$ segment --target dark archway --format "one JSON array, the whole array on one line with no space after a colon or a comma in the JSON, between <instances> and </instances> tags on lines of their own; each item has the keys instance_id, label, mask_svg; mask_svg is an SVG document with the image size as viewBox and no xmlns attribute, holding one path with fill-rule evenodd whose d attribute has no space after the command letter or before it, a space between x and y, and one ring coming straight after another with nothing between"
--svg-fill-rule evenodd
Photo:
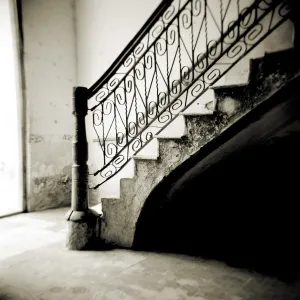
<instances>
[{"instance_id":1,"label":"dark archway","mask_svg":"<svg viewBox=\"0 0 300 300\"><path fill-rule=\"evenodd\" d=\"M233 151L220 154L221 159L208 161L205 167L196 165L175 181L167 181L156 189L148 199L138 224L134 245L137 249L183 253L223 260L234 266L252 269L279 277L283 279L291 279L295 277L300 265L300 248L298 239L300 228L299 208L300 170L300 110L294 110L295 114L291 113L291 119L278 128L270 123L271 119L266 118L262 120L275 128L269 134L245 147L237 148ZM259 125L257 131L266 130ZM293 101L299 102L297 96Z\"/></svg>"}]
</instances>

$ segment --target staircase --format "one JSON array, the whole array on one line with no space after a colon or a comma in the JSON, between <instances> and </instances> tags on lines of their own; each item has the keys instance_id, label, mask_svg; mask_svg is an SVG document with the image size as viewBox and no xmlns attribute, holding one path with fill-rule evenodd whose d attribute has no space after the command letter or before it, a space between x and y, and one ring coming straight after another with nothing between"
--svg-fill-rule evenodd
<instances>
[{"instance_id":1,"label":"staircase","mask_svg":"<svg viewBox=\"0 0 300 300\"><path fill-rule=\"evenodd\" d=\"M92 102L89 109L93 112L92 120L97 136L97 144L103 152L97 159L92 154L90 169L94 170L90 180L93 198L90 202L91 207L102 214L100 238L106 243L126 247L132 247L137 223L145 201L158 184L180 166L186 163L217 137L221 135L232 125L280 90L289 82L298 76L300 71L300 62L293 45L294 25L288 18L288 3L284 1L237 1L237 4L246 3L244 10L239 8L238 20L230 13L227 18L221 14L221 24L224 28L215 43L208 45L206 36L206 52L198 56L192 51L195 57L184 71L177 74L178 80L173 80L173 85L168 86L164 93L164 97L160 97L164 88L158 79L158 66L153 73L153 81L156 73L156 93L151 93L151 85L146 83L147 75L142 78L145 82L145 99L141 96L140 100L147 103L144 110L135 102L133 95L130 107L137 106L131 115L127 97L131 91L132 83L126 81L130 73L117 72L121 77L114 83L114 77L107 81L105 89L94 88L102 84L96 84L90 89ZM184 8L189 7L192 14L197 7L201 12L201 4L207 5L207 1L179 1L177 16L184 13ZM245 32L226 49L224 41L236 29ZM164 10L164 16L172 15L171 8L175 1ZM109 195L109 190L113 185L119 185L119 191ZM144 54L144 72L147 72L147 50ZM221 4L227 9L232 1L221 0ZM111 100L110 114L115 109L112 116L104 112ZM256 23L249 21L252 17L251 9L255 10ZM125 100L117 90L118 86L124 89ZM134 79L138 70L137 66L132 70ZM114 146L114 151L108 155L109 147ZM173 48L174 62L178 56ZM241 54L230 57L229 52ZM167 67L167 77L172 76ZM180 70L182 61L178 59ZM116 129L111 135L111 127ZM201 64L206 64L202 71ZM168 121L160 121L165 117ZM99 174L102 179L99 184ZM105 184L111 187L105 189ZM275 6L267 11L271 5Z\"/></svg>"},{"instance_id":2,"label":"staircase","mask_svg":"<svg viewBox=\"0 0 300 300\"><path fill-rule=\"evenodd\" d=\"M121 178L120 183L120 198L102 198L102 209L104 214L101 231L101 236L104 241L124 247L131 247L134 241L135 227L146 199L154 188L167 176L178 167L188 160L216 137L220 135L254 108L282 89L289 81L300 75L300 61L293 49L280 52L267 54L263 57L251 60L250 65L249 83L246 85L220 86L212 88L216 103L213 113L199 115L187 113L182 114L185 124L185 133L180 137L156 137L159 144L159 151L157 156L149 157L137 156L133 158L135 167L133 178ZM155 222L155 215L152 220Z\"/></svg>"}]
</instances>

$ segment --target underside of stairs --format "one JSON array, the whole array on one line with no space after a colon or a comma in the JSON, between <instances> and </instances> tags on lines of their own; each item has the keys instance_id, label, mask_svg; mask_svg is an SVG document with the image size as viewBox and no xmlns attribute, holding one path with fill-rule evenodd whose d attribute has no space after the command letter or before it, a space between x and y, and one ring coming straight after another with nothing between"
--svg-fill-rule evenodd
<instances>
[{"instance_id":1,"label":"underside of stairs","mask_svg":"<svg viewBox=\"0 0 300 300\"><path fill-rule=\"evenodd\" d=\"M300 68L300 61L296 49L291 49L272 53L266 53L263 57L250 60L248 83L244 84L218 86L212 87L204 96L209 100L197 104L203 106L199 112L190 109L178 115L183 127L178 130L177 135L161 134L154 138L158 145L157 152L152 155L146 155L141 152L132 157L134 165L134 176L130 178L120 178L120 198L102 198L100 203L93 208L103 213L101 228L101 239L106 243L126 247L132 247L135 235L136 225L146 200L155 187L177 168L199 153L204 146L209 144L217 137L222 135L231 126L250 112L253 108L257 107L282 89L292 80L299 76ZM152 219L155 223L155 215Z\"/></svg>"}]
</instances>

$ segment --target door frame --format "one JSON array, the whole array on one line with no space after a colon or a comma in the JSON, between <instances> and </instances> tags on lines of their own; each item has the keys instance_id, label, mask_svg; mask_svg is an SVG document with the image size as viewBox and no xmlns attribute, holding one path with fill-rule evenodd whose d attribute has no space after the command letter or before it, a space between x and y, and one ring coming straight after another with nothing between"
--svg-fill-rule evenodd
<instances>
[{"instance_id":1,"label":"door frame","mask_svg":"<svg viewBox=\"0 0 300 300\"><path fill-rule=\"evenodd\" d=\"M21 4L21 0L8 0L10 17L12 29L13 48L15 60L16 88L17 88L16 92L17 112L18 143L19 169L18 168L19 176L19 193L20 209L13 213L1 216L0 218L25 212L27 212L27 200L26 181L27 175L26 169L27 153L26 149L27 133L27 110L25 98L25 90L26 92L25 83L24 58L23 45L22 17Z\"/></svg>"}]
</instances>

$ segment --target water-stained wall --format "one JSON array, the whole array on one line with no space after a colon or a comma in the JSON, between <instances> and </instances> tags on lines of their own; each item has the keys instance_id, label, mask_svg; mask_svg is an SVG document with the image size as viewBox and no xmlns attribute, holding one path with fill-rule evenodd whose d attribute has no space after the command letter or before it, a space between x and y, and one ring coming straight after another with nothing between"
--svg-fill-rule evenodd
<instances>
[{"instance_id":1,"label":"water-stained wall","mask_svg":"<svg viewBox=\"0 0 300 300\"><path fill-rule=\"evenodd\" d=\"M30 211L69 205L71 200L71 162L72 117L71 110L72 89L76 84L76 63L74 5L73 0L41 0L24 0L22 4L22 9L24 40L24 57L26 90L27 116L27 134L26 138L27 148L27 181L28 207Z\"/></svg>"}]
</instances>

